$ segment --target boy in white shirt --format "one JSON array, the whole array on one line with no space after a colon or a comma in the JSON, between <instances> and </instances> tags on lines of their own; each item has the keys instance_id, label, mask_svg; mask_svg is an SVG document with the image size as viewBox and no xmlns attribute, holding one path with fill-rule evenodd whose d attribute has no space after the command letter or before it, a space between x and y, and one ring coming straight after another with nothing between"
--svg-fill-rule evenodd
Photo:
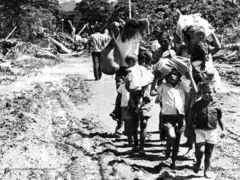
<instances>
[{"instance_id":1,"label":"boy in white shirt","mask_svg":"<svg viewBox=\"0 0 240 180\"><path fill-rule=\"evenodd\" d=\"M153 95L158 95L160 102L162 102L162 109L161 109L163 125L165 130L167 134L166 155L166 159L170 159L171 147L173 147L172 152L172 163L170 166L173 170L175 167L176 157L177 157L179 146L181 134L184 130L185 126L184 115L185 117L185 111L184 107L185 103L185 93L189 92L190 88L183 85L184 84L180 81L181 75L176 69L173 69L165 78L166 82L164 82L157 87L158 88L152 87L150 95L155 96Z\"/></svg>"}]
</instances>

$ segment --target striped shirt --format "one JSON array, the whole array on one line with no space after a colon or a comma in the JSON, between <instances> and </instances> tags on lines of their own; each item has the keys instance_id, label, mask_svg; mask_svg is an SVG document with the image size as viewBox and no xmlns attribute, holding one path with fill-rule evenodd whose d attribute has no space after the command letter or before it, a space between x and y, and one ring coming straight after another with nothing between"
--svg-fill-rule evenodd
<instances>
[{"instance_id":1,"label":"striped shirt","mask_svg":"<svg viewBox=\"0 0 240 180\"><path fill-rule=\"evenodd\" d=\"M93 47L93 50L91 51L96 52L101 52L103 50L110 40L110 36L106 34L102 34L98 32L96 33L95 33L90 36L90 40Z\"/></svg>"}]
</instances>

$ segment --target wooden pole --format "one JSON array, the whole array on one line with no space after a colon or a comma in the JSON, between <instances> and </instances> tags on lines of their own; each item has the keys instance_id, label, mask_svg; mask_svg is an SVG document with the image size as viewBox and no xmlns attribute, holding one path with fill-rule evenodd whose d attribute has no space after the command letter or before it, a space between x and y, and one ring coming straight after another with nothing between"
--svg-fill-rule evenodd
<instances>
[{"instance_id":1,"label":"wooden pole","mask_svg":"<svg viewBox=\"0 0 240 180\"><path fill-rule=\"evenodd\" d=\"M15 30L16 30L17 26L14 27L14 28L5 39L6 40L10 37Z\"/></svg>"},{"instance_id":2,"label":"wooden pole","mask_svg":"<svg viewBox=\"0 0 240 180\"><path fill-rule=\"evenodd\" d=\"M80 35L83 30L88 26L88 24L87 22L79 32L77 35Z\"/></svg>"},{"instance_id":3,"label":"wooden pole","mask_svg":"<svg viewBox=\"0 0 240 180\"><path fill-rule=\"evenodd\" d=\"M131 0L129 0L129 18L132 18L131 11Z\"/></svg>"}]
</instances>

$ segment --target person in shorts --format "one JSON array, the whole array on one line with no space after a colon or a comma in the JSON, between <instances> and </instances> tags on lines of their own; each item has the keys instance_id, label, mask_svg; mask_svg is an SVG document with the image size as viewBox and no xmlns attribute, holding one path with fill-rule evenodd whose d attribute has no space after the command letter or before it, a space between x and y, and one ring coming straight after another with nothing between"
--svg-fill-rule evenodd
<instances>
[{"instance_id":1,"label":"person in shorts","mask_svg":"<svg viewBox=\"0 0 240 180\"><path fill-rule=\"evenodd\" d=\"M163 129L165 130L167 136L166 151L166 162L173 161L170 165L171 169L175 169L175 165L178 152L181 134L184 130L185 126L184 116L185 118L185 94L189 92L190 88L186 86L180 81L181 75L176 69L172 69L172 70L165 78L165 82L162 83L156 88L152 86L151 93L152 96L158 95L159 100L162 104L161 111L161 116L163 125ZM172 151L172 157L170 155Z\"/></svg>"},{"instance_id":2,"label":"person in shorts","mask_svg":"<svg viewBox=\"0 0 240 180\"><path fill-rule=\"evenodd\" d=\"M130 93L129 108L128 110L131 117L131 123L134 142L132 150L133 153L137 153L141 156L147 155L146 154L144 150L145 139L147 135L147 124L148 120L151 116L150 112L151 108L151 106L150 102L151 102L149 91L150 93L150 88L148 82L147 84L143 83L142 86L137 86L137 81L141 83L147 79L147 81L151 79L151 76L153 77L152 73L144 66L138 64L138 57L134 56L127 56L125 60L129 67L129 73L126 78L127 79L126 84L126 88ZM138 136L138 129L140 123L140 143L139 145ZM131 87L136 87L132 90ZM131 83L135 85L130 85ZM144 63L141 64L145 64L145 60ZM136 80L135 82L134 84L134 80Z\"/></svg>"},{"instance_id":3,"label":"person in shorts","mask_svg":"<svg viewBox=\"0 0 240 180\"><path fill-rule=\"evenodd\" d=\"M214 96L214 88L207 83L204 82L200 84L201 95L201 99L194 103L191 109L191 116L190 120L193 120L189 123L188 128L190 130L195 129L196 143L195 147L196 149L195 155L197 161L193 169L195 173L198 173L203 155L205 155L204 166L205 164L204 171L204 176L209 179L209 173L208 175L211 159L211 158L214 147L217 143L217 139L218 135L217 127L218 123L223 132L220 136L221 138L224 137L224 125L222 119L222 111L220 106Z\"/></svg>"}]
</instances>

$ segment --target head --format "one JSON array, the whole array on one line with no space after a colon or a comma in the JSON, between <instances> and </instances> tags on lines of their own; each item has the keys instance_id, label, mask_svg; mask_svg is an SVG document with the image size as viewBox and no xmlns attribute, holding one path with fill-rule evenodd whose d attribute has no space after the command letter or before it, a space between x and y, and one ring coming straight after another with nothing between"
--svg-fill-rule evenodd
<instances>
[{"instance_id":1,"label":"head","mask_svg":"<svg viewBox=\"0 0 240 180\"><path fill-rule=\"evenodd\" d=\"M109 33L108 29L105 29L104 32L104 34L109 35Z\"/></svg>"},{"instance_id":2,"label":"head","mask_svg":"<svg viewBox=\"0 0 240 180\"><path fill-rule=\"evenodd\" d=\"M125 61L128 66L128 67L132 67L138 63L138 57L135 55L128 55L125 59Z\"/></svg>"},{"instance_id":3,"label":"head","mask_svg":"<svg viewBox=\"0 0 240 180\"><path fill-rule=\"evenodd\" d=\"M161 49L164 51L165 51L169 48L170 42L170 38L167 32L165 31L164 31L159 35L158 40L159 44L161 45Z\"/></svg>"},{"instance_id":4,"label":"head","mask_svg":"<svg viewBox=\"0 0 240 180\"><path fill-rule=\"evenodd\" d=\"M101 28L100 25L97 24L97 26L96 24L94 28L95 32L100 32Z\"/></svg>"},{"instance_id":5,"label":"head","mask_svg":"<svg viewBox=\"0 0 240 180\"><path fill-rule=\"evenodd\" d=\"M214 86L210 86L209 83L204 82L200 84L200 90L202 99L206 101L211 101L213 98L214 93L215 95L215 91L213 87Z\"/></svg>"},{"instance_id":6,"label":"head","mask_svg":"<svg viewBox=\"0 0 240 180\"><path fill-rule=\"evenodd\" d=\"M132 19L127 20L123 30L124 30L124 32L126 36L126 38L130 39L131 38L133 37L138 30L139 29L139 25L138 21L132 18Z\"/></svg>"},{"instance_id":7,"label":"head","mask_svg":"<svg viewBox=\"0 0 240 180\"><path fill-rule=\"evenodd\" d=\"M195 26L195 28L194 26L190 32L191 42L193 44L199 43L197 42L202 42L205 38L206 34L205 36L205 32L203 28L204 27Z\"/></svg>"},{"instance_id":8,"label":"head","mask_svg":"<svg viewBox=\"0 0 240 180\"><path fill-rule=\"evenodd\" d=\"M139 65L146 66L150 65L150 64L152 61L152 55L149 51L145 50L140 50L138 55L138 59Z\"/></svg>"},{"instance_id":9,"label":"head","mask_svg":"<svg viewBox=\"0 0 240 180\"><path fill-rule=\"evenodd\" d=\"M87 32L86 34L85 32L82 36L82 37L87 38L88 36Z\"/></svg>"},{"instance_id":10,"label":"head","mask_svg":"<svg viewBox=\"0 0 240 180\"><path fill-rule=\"evenodd\" d=\"M209 82L213 81L214 77L214 73L215 75L214 71L208 71L203 74L204 81Z\"/></svg>"},{"instance_id":11,"label":"head","mask_svg":"<svg viewBox=\"0 0 240 180\"><path fill-rule=\"evenodd\" d=\"M125 76L120 76L116 79L116 83L119 85L125 82L126 78L125 80Z\"/></svg>"},{"instance_id":12,"label":"head","mask_svg":"<svg viewBox=\"0 0 240 180\"><path fill-rule=\"evenodd\" d=\"M172 71L167 75L165 79L166 79L166 82L174 86L180 81L181 75L176 69L172 69Z\"/></svg>"}]
</instances>

